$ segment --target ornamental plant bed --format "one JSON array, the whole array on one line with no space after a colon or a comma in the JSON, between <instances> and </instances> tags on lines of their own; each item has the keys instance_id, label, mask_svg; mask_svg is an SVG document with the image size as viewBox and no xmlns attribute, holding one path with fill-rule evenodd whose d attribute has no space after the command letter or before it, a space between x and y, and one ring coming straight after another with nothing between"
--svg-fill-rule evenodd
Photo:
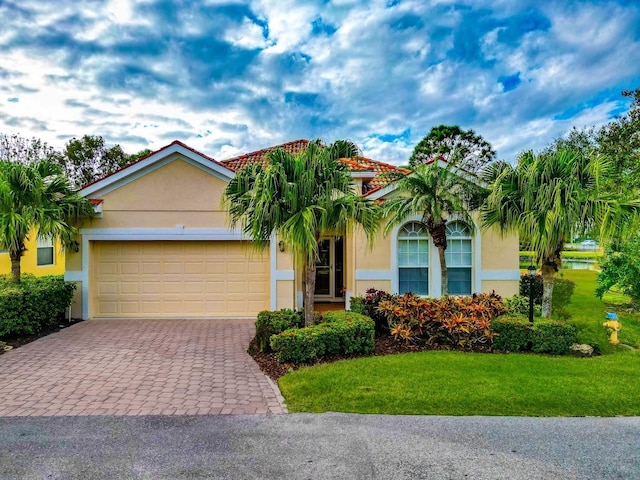
<instances>
[{"instance_id":1,"label":"ornamental plant bed","mask_svg":"<svg viewBox=\"0 0 640 480\"><path fill-rule=\"evenodd\" d=\"M374 351L368 355L353 354L355 355L340 355L329 358L323 358L309 364L299 364L279 363L275 353L264 353L259 351L255 338L251 341L248 352L266 375L275 381L287 373L298 369L304 366L309 366L335 362L341 360L357 358L365 356L382 356L431 350L452 350L452 347L445 345L409 344L400 342L390 336L376 337Z\"/></svg>"}]
</instances>

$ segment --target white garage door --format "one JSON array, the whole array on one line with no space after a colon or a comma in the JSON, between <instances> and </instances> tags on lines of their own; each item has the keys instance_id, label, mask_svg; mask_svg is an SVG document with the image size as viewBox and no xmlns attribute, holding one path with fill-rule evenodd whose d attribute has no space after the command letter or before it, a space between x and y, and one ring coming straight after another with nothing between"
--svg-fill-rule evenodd
<instances>
[{"instance_id":1,"label":"white garage door","mask_svg":"<svg viewBox=\"0 0 640 480\"><path fill-rule=\"evenodd\" d=\"M268 254L260 255L238 241L213 241L209 242L193 241L109 241L92 242L90 313L91 318L127 318L250 317L269 306L269 267Z\"/></svg>"}]
</instances>

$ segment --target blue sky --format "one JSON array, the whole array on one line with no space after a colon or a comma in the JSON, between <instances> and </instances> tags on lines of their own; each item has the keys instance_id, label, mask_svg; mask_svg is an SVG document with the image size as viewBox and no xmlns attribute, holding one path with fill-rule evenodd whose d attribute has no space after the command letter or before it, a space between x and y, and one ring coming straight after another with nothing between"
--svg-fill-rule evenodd
<instances>
[{"instance_id":1,"label":"blue sky","mask_svg":"<svg viewBox=\"0 0 640 480\"><path fill-rule=\"evenodd\" d=\"M461 1L261 0L242 2L179 0L55 0L0 0L0 132L39 137L60 148L72 137L87 134L101 135L129 152L159 148L177 139L218 159L300 138L351 139L371 158L398 164L406 161L416 143L434 126L448 124L474 129L492 144L501 158L512 162L520 150L541 148L573 127L601 125L628 108L620 90L640 87L640 3L634 0L600 1L490 0Z\"/></svg>"}]
</instances>

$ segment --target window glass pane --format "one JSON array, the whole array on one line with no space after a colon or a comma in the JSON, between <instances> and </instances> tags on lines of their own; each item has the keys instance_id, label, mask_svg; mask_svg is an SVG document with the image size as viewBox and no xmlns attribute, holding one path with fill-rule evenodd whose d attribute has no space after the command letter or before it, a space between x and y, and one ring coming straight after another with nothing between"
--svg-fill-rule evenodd
<instances>
[{"instance_id":1,"label":"window glass pane","mask_svg":"<svg viewBox=\"0 0 640 480\"><path fill-rule=\"evenodd\" d=\"M49 265L53 265L54 261L54 251L53 247L41 247L43 248L37 247L37 266Z\"/></svg>"},{"instance_id":2,"label":"window glass pane","mask_svg":"<svg viewBox=\"0 0 640 480\"><path fill-rule=\"evenodd\" d=\"M471 294L471 268L448 268L447 271L449 294L456 295L467 295Z\"/></svg>"},{"instance_id":3,"label":"window glass pane","mask_svg":"<svg viewBox=\"0 0 640 480\"><path fill-rule=\"evenodd\" d=\"M419 295L428 295L429 291L428 278L429 252L429 235L424 225L419 222L411 222L404 225L400 230L398 234L398 250L399 284L399 293L412 292Z\"/></svg>"},{"instance_id":4,"label":"window glass pane","mask_svg":"<svg viewBox=\"0 0 640 480\"><path fill-rule=\"evenodd\" d=\"M461 222L451 222L446 227L446 233L447 237L466 237L470 236L470 232L467 226Z\"/></svg>"},{"instance_id":5,"label":"window glass pane","mask_svg":"<svg viewBox=\"0 0 640 480\"><path fill-rule=\"evenodd\" d=\"M464 239L456 240L449 240L447 249L445 254L447 266L464 266L471 267L472 263L471 244L471 240Z\"/></svg>"},{"instance_id":6,"label":"window glass pane","mask_svg":"<svg viewBox=\"0 0 640 480\"><path fill-rule=\"evenodd\" d=\"M53 247L53 239L50 237L44 237L38 236L37 239L37 246L38 248L43 247Z\"/></svg>"},{"instance_id":7,"label":"window glass pane","mask_svg":"<svg viewBox=\"0 0 640 480\"><path fill-rule=\"evenodd\" d=\"M399 293L402 294L410 292L420 295L428 295L429 291L428 286L428 268L399 268Z\"/></svg>"}]
</instances>

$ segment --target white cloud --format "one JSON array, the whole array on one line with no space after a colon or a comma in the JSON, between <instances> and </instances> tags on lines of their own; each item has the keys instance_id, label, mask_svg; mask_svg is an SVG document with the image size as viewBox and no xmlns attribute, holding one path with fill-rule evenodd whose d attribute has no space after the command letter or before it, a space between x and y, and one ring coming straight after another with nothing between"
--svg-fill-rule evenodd
<instances>
[{"instance_id":1,"label":"white cloud","mask_svg":"<svg viewBox=\"0 0 640 480\"><path fill-rule=\"evenodd\" d=\"M341 0L333 3L259 0L226 6L225 14L203 9L221 5L219 1L191 3L176 11L170 2L152 8L154 0L146 0L146 15L141 15L132 0L111 0L103 4L67 1L47 2L25 0L19 4L33 14L4 14L5 24L0 34L0 100L0 131L39 136L59 147L71 136L99 133L129 151L159 147L177 138L219 159L302 137L349 138L359 143L367 157L403 164L414 146L432 127L444 123L475 129L495 146L502 158L511 159L523 148L539 149L573 126L605 123L621 89L640 86L640 64L630 60L639 48L640 8L625 1L552 3L475 1L472 7L446 1L403 1L388 9L386 1ZM518 74L520 83L508 92L498 80ZM410 137L383 142L405 132L410 132Z\"/></svg>"}]
</instances>

